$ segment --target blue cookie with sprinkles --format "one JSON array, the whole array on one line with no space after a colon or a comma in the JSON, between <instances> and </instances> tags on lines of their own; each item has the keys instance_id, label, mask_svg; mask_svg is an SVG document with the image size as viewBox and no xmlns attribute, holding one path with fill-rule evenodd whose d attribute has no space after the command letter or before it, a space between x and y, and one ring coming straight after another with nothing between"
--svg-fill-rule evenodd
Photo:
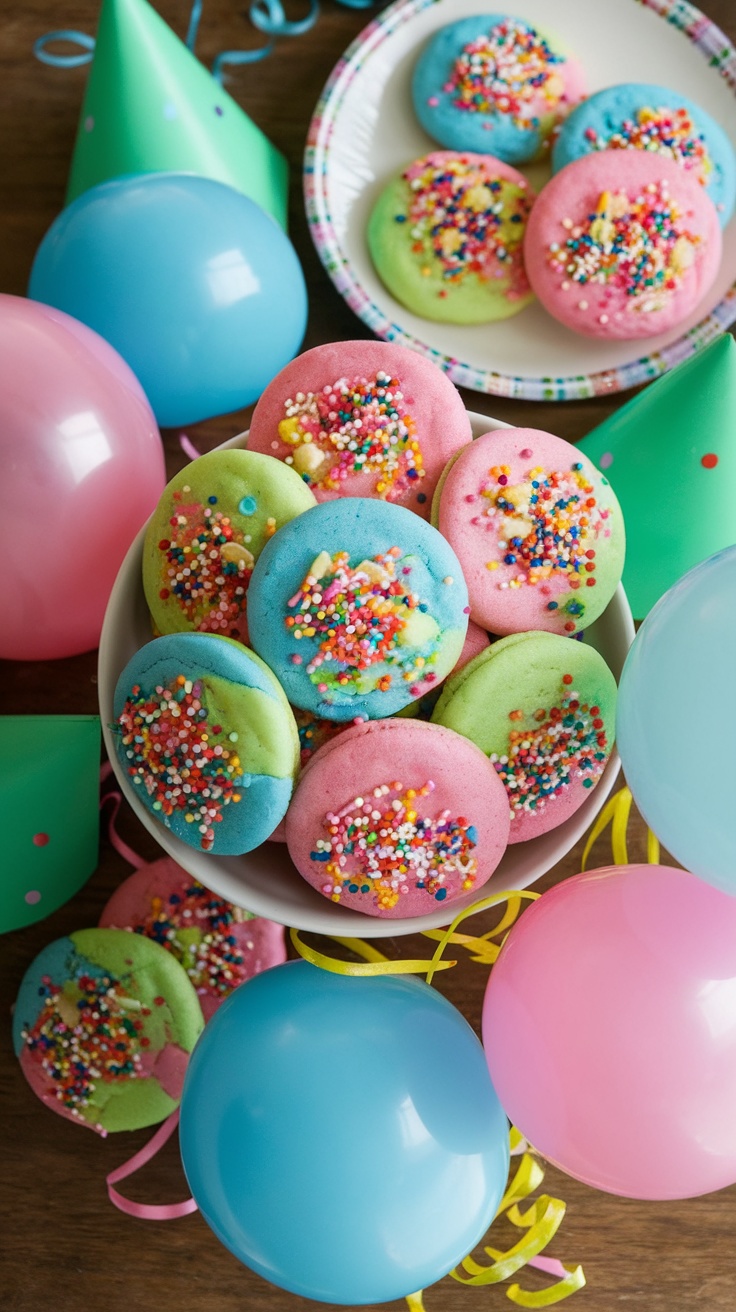
<instances>
[{"instance_id":1,"label":"blue cookie with sprinkles","mask_svg":"<svg viewBox=\"0 0 736 1312\"><path fill-rule=\"evenodd\" d=\"M218 855L237 855L252 850L268 837L286 813L299 765L299 738L293 713L276 678L258 657L236 641L214 635L190 633L160 637L145 646L130 661L118 679L114 701L114 729L119 760L136 795L152 815L187 845Z\"/></svg>"},{"instance_id":2,"label":"blue cookie with sprinkles","mask_svg":"<svg viewBox=\"0 0 736 1312\"><path fill-rule=\"evenodd\" d=\"M253 566L265 542L284 524L316 503L314 495L295 471L269 455L235 448L209 452L185 467L168 483L149 522L143 548L143 586L155 629L160 635L188 631L206 632L247 641L247 592Z\"/></svg>"},{"instance_id":3,"label":"blue cookie with sprinkles","mask_svg":"<svg viewBox=\"0 0 736 1312\"><path fill-rule=\"evenodd\" d=\"M433 722L467 737L488 756L506 790L510 808L510 844L532 839L560 825L575 812L599 781L613 747L617 689L614 676L596 649L549 632L530 632L506 637L482 653L446 682L432 717Z\"/></svg>"},{"instance_id":4,"label":"blue cookie with sprinkles","mask_svg":"<svg viewBox=\"0 0 736 1312\"><path fill-rule=\"evenodd\" d=\"M448 149L490 154L514 166L534 159L542 155L559 123L585 94L585 77L579 63L524 20L498 13L467 17L442 28L426 46L415 68L412 84L413 107L422 126L432 138Z\"/></svg>"},{"instance_id":5,"label":"blue cookie with sprinkles","mask_svg":"<svg viewBox=\"0 0 736 1312\"><path fill-rule=\"evenodd\" d=\"M468 624L468 593L456 554L438 532L407 509L370 499L355 498L323 503L283 529L268 543L254 569L249 598L249 622L253 646L278 676L291 704L330 720L379 719L393 715L444 679L460 657Z\"/></svg>"},{"instance_id":6,"label":"blue cookie with sprinkles","mask_svg":"<svg viewBox=\"0 0 736 1312\"><path fill-rule=\"evenodd\" d=\"M703 187L715 206L722 227L730 220L736 201L736 159L732 145L723 129L708 113L681 94L665 87L642 83L627 83L609 87L591 96L573 111L563 125L552 151L552 168L555 173L582 156L605 150L634 149L646 151L672 159Z\"/></svg>"}]
</instances>

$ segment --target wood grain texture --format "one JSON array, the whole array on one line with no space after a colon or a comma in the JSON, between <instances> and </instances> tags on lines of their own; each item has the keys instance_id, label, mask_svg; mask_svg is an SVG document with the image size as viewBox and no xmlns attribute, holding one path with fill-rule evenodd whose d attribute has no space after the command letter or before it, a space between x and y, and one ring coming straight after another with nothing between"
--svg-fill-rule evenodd
<instances>
[{"instance_id":1,"label":"wood grain texture","mask_svg":"<svg viewBox=\"0 0 736 1312\"><path fill-rule=\"evenodd\" d=\"M244 1268L219 1244L198 1215L158 1226L121 1216L107 1201L103 1176L145 1143L149 1132L113 1135L105 1141L49 1113L30 1092L11 1053L8 1016L23 972L42 946L70 931L95 924L108 895L129 870L103 838L98 871L73 901L37 926L4 937L1 963L0 1116L4 1166L0 1184L0 1215L3 1219L2 1307L10 1312L130 1312L306 1312L323 1306L283 1293ZM619 1306L638 1312L732 1311L736 1303L736 1187L689 1203L646 1204L599 1194L549 1169L544 1189L566 1199L569 1211L551 1254L584 1263L589 1285L571 1305L587 1312L611 1312ZM3 110L0 120L0 289L23 295L36 246L61 206L86 70L63 71L40 66L30 53L34 39L55 27L94 31L98 6L90 0L25 0L4 15L0 68ZM292 168L291 233L305 269L311 306L307 345L368 334L333 288L314 253L301 206L300 163L310 114L331 68L367 18L326 0L318 26L304 37L280 42L275 57L232 75L229 91L287 155ZM94 653L46 664L5 663L0 694L4 713L83 713L96 711L96 657ZM468 406L518 425L544 426L574 440L620 405L623 397L550 405L499 400L467 393ZM218 51L262 40L244 20L244 8L221 0L206 0L197 53L208 65ZM143 1201L173 1201L185 1193L175 1140L130 1186L131 1195ZM484 969L465 960L436 983L477 1029L486 975ZM509 1306L501 1289L472 1290L447 1280L426 1295L427 1312L477 1312L480 1308ZM245 412L191 428L190 437L203 452L248 425ZM154 842L127 811L120 822L124 837L152 860L157 852ZM736 38L736 13L731 0L708 0L709 14ZM187 5L158 0L158 9L179 34L185 30ZM389 955L425 955L426 940L383 941ZM580 844L539 886L544 887L579 870ZM185 463L175 432L165 435L169 474ZM644 857L643 828L636 822L634 856ZM501 1248L514 1237L502 1226L493 1241ZM611 853L602 839L594 855L605 865ZM524 1279L532 1288L542 1283L533 1273Z\"/></svg>"}]
</instances>

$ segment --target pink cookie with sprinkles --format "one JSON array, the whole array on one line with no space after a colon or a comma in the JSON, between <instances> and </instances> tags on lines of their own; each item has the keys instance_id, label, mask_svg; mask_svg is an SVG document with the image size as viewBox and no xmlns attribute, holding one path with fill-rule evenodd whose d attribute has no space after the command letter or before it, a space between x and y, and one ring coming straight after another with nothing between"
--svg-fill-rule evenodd
<instances>
[{"instance_id":1,"label":"pink cookie with sprinkles","mask_svg":"<svg viewBox=\"0 0 736 1312\"><path fill-rule=\"evenodd\" d=\"M472 438L469 420L458 391L437 365L410 349L390 343L358 340L324 345L309 350L287 365L268 386L254 410L247 447L290 464L319 501L348 496L372 497L399 504L427 518L435 486L446 461Z\"/></svg>"},{"instance_id":2,"label":"pink cookie with sprinkles","mask_svg":"<svg viewBox=\"0 0 736 1312\"><path fill-rule=\"evenodd\" d=\"M507 845L509 819L506 795L494 767L474 745L455 733L417 720L395 719L354 726L317 752L300 781L286 819L286 837L290 855L303 877L329 900L373 916L391 918L423 915L483 887L494 871Z\"/></svg>"},{"instance_id":3,"label":"pink cookie with sprinkles","mask_svg":"<svg viewBox=\"0 0 736 1312\"><path fill-rule=\"evenodd\" d=\"M265 918L254 916L206 889L171 858L164 857L135 871L115 891L100 915L100 927L127 930L156 942L180 962L196 991L205 1020L209 1019L224 999L241 983L264 970L285 961L286 951L283 927Z\"/></svg>"},{"instance_id":4,"label":"pink cookie with sprinkles","mask_svg":"<svg viewBox=\"0 0 736 1312\"><path fill-rule=\"evenodd\" d=\"M33 961L22 980L13 1016L13 1043L25 1077L43 1104L66 1118L101 1133L139 1129L164 1120L179 1105L188 1058L205 1023L195 989L178 961L155 942L117 929L99 928L79 931L48 945Z\"/></svg>"},{"instance_id":5,"label":"pink cookie with sprinkles","mask_svg":"<svg viewBox=\"0 0 736 1312\"><path fill-rule=\"evenodd\" d=\"M574 445L542 430L522 428L492 431L477 439L443 474L432 510L436 525L457 553L467 582L472 619L494 634L503 635L530 630L544 630L569 636L589 626L606 608L622 576L626 537L620 507L607 479Z\"/></svg>"},{"instance_id":6,"label":"pink cookie with sprinkles","mask_svg":"<svg viewBox=\"0 0 736 1312\"><path fill-rule=\"evenodd\" d=\"M254 565L264 545L282 525L315 504L315 497L294 471L278 460L253 452L236 449L210 452L183 468L166 486L147 528L143 552L143 587L157 635L194 630L247 641L247 592Z\"/></svg>"},{"instance_id":7,"label":"pink cookie with sprinkles","mask_svg":"<svg viewBox=\"0 0 736 1312\"><path fill-rule=\"evenodd\" d=\"M471 15L441 28L424 49L416 65L412 83L412 97L417 118L430 137L449 149L490 153L512 164L521 164L543 155L557 126L585 94L585 76L579 62L563 50L558 42L521 18L496 13Z\"/></svg>"},{"instance_id":8,"label":"pink cookie with sprinkles","mask_svg":"<svg viewBox=\"0 0 736 1312\"><path fill-rule=\"evenodd\" d=\"M534 298L522 262L524 233L534 197L526 179L509 165L491 155L437 151L411 162L381 193L370 215L367 232L368 249L376 271L392 296L421 318L459 324L477 324L505 319L519 312Z\"/></svg>"},{"instance_id":9,"label":"pink cookie with sprinkles","mask_svg":"<svg viewBox=\"0 0 736 1312\"><path fill-rule=\"evenodd\" d=\"M616 681L601 656L591 647L547 632L513 635L494 644L444 685L432 721L467 737L486 754L506 790L510 809L510 844L537 837L564 822L576 811L599 781L614 744Z\"/></svg>"},{"instance_id":10,"label":"pink cookie with sprinkles","mask_svg":"<svg viewBox=\"0 0 736 1312\"><path fill-rule=\"evenodd\" d=\"M337 735L349 728L350 724L321 719L298 708L293 708L299 734L301 751L299 760L303 771L317 752ZM469 622L463 647L452 673L457 673L471 660L490 645L489 635L473 622ZM397 714L410 718L417 717L428 720L441 690L437 687ZM285 842L285 819L270 836L271 841ZM362 720L358 717L354 723L359 724Z\"/></svg>"},{"instance_id":11,"label":"pink cookie with sprinkles","mask_svg":"<svg viewBox=\"0 0 736 1312\"><path fill-rule=\"evenodd\" d=\"M718 212L702 186L672 159L644 150L609 150L579 158L558 172L541 192L528 223L525 250L526 269L533 289L549 313L574 331L587 336L628 340L664 334L687 320L710 290L720 266L722 242Z\"/></svg>"}]
</instances>

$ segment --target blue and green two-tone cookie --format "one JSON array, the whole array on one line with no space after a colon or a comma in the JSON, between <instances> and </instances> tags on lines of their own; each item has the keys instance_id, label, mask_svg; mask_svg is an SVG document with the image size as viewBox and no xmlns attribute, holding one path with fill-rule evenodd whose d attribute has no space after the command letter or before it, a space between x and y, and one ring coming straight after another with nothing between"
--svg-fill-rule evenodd
<instances>
[{"instance_id":1,"label":"blue and green two-tone cookie","mask_svg":"<svg viewBox=\"0 0 736 1312\"><path fill-rule=\"evenodd\" d=\"M237 855L253 849L269 836L286 812L299 764L299 739L294 716L277 679L259 657L232 639L188 632L157 638L135 654L119 677L114 702L117 754L142 803L178 837L189 845L220 855Z\"/></svg>"}]
</instances>

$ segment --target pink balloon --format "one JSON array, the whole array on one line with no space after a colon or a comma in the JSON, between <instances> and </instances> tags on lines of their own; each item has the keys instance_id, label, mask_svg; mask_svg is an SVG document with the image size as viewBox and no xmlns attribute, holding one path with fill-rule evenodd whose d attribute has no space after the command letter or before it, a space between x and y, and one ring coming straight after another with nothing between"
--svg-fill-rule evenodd
<instances>
[{"instance_id":1,"label":"pink balloon","mask_svg":"<svg viewBox=\"0 0 736 1312\"><path fill-rule=\"evenodd\" d=\"M38 661L77 654L97 646L109 592L128 546L156 504L165 483L164 454L157 425L142 388L126 363L99 335L62 312L24 298L0 294L0 358L3 364L0 391L0 616L0 657Z\"/></svg>"},{"instance_id":2,"label":"pink balloon","mask_svg":"<svg viewBox=\"0 0 736 1312\"><path fill-rule=\"evenodd\" d=\"M718 1189L736 1182L736 900L677 868L633 865L595 870L563 881L536 901L512 930L490 975L484 1003L483 1040L492 1080L506 1113L536 1149L565 1172L599 1189L632 1197L657 1200L684 1198Z\"/></svg>"}]
</instances>

